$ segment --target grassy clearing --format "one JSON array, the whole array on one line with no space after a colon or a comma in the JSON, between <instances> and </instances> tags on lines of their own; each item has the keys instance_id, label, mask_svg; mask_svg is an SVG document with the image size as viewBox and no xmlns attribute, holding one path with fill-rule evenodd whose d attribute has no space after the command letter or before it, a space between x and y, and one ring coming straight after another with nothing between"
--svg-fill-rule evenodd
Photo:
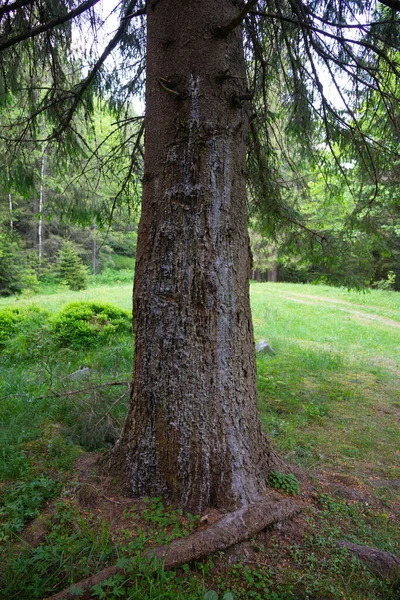
<instances>
[{"instance_id":1,"label":"grassy clearing","mask_svg":"<svg viewBox=\"0 0 400 600\"><path fill-rule=\"evenodd\" d=\"M399 527L400 495L395 483L400 480L399 392L400 354L400 294L378 291L362 294L327 287L280 284L252 284L251 293L256 341L266 338L277 354L257 355L261 419L276 448L293 463L302 466L313 478L302 485L298 499L304 510L297 520L265 533L233 552L214 556L207 561L169 573L141 559L141 552L153 543L167 542L199 526L197 517L181 514L154 498L137 504L105 487L96 474L91 453L109 447L116 438L126 410L132 363L132 339L125 326L112 328L101 310L89 321L98 327L108 327L92 346L86 343L91 330L85 325L85 343L80 344L79 326L68 338L69 321L62 338L56 336L54 316L72 301L107 302L130 311L132 284L114 284L88 290L0 300L0 308L18 308L28 319L20 321L12 336L0 348L0 597L9 600L39 599L119 560L127 568L127 577L118 576L95 589L95 598L202 599L209 589L217 590L220 599L231 591L235 600L335 599L366 600L397 598L396 593L334 544L336 539L345 539L400 554ZM282 493L297 491L296 481L287 483L278 473L274 481ZM117 324L124 318L116 314Z\"/></svg>"},{"instance_id":2,"label":"grassy clearing","mask_svg":"<svg viewBox=\"0 0 400 600\"><path fill-rule=\"evenodd\" d=\"M252 288L252 296L256 339L266 338L276 352L275 356L266 355L258 358L258 371L261 411L263 422L278 446L289 458L308 468L327 467L346 472L356 471L362 477L400 478L400 463L398 421L400 413L400 295L377 291L361 295L320 286L304 286L255 284ZM327 298L330 290L332 294L332 303Z\"/></svg>"}]
</instances>

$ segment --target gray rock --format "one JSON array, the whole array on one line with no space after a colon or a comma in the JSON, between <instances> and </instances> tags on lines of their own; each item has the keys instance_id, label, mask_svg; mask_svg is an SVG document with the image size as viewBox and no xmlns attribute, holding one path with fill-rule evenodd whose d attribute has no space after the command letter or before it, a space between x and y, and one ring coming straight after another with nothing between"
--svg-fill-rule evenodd
<instances>
[{"instance_id":1,"label":"gray rock","mask_svg":"<svg viewBox=\"0 0 400 600\"><path fill-rule=\"evenodd\" d=\"M79 369L71 374L70 377L73 380L75 380L85 376L88 376L90 373L90 369L87 367L83 367Z\"/></svg>"},{"instance_id":2,"label":"gray rock","mask_svg":"<svg viewBox=\"0 0 400 600\"><path fill-rule=\"evenodd\" d=\"M275 355L276 353L270 345L266 340L262 340L256 344L256 352L259 353L266 353L271 355Z\"/></svg>"}]
</instances>

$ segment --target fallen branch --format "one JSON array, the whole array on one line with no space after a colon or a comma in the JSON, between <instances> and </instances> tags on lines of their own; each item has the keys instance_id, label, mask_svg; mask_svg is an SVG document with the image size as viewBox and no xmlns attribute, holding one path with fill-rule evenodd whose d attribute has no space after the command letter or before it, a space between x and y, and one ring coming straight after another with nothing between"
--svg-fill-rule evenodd
<instances>
[{"instance_id":1,"label":"fallen branch","mask_svg":"<svg viewBox=\"0 0 400 600\"><path fill-rule=\"evenodd\" d=\"M111 406L99 420L95 425L94 428L97 428L100 423L108 416L111 411L116 405L118 403L126 396L129 391L128 389L126 392L125 392L115 400Z\"/></svg>"},{"instance_id":2,"label":"fallen branch","mask_svg":"<svg viewBox=\"0 0 400 600\"><path fill-rule=\"evenodd\" d=\"M292 501L284 499L277 502L268 498L244 507L223 517L216 523L204 530L196 532L189 536L164 546L153 548L143 555L149 558L154 557L163 561L165 569L172 569L189 562L203 558L215 552L220 551L249 538L271 525L290 517L300 512L300 507ZM92 576L75 584L73 588L80 587L84 595L79 597L88 600L91 596L91 588L116 574L125 573L123 567L113 566L107 568ZM70 592L69 588L47 598L46 600L76 600L76 593Z\"/></svg>"},{"instance_id":3,"label":"fallen branch","mask_svg":"<svg viewBox=\"0 0 400 600\"><path fill-rule=\"evenodd\" d=\"M54 392L53 394L41 397L41 399L48 397L57 397L70 396L89 392L98 389L109 387L119 386L126 385L130 385L130 382L126 381L116 381L108 383L101 384L77 390L61 392Z\"/></svg>"}]
</instances>

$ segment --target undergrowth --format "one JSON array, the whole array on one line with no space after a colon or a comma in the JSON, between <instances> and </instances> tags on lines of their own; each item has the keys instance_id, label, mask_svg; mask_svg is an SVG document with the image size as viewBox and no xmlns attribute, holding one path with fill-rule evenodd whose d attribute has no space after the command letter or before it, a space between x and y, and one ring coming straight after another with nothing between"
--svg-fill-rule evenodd
<instances>
[{"instance_id":1,"label":"undergrowth","mask_svg":"<svg viewBox=\"0 0 400 600\"><path fill-rule=\"evenodd\" d=\"M0 312L0 598L7 600L36 600L55 593L113 563L122 566L125 572L98 585L92 592L99 599L284 600L298 599L395 600L397 592L371 574L335 542L340 538L399 554L398 519L394 513L399 494L393 489L370 488L373 502L341 499L322 487L307 502L303 510L305 529L300 540L273 529L261 539L253 539L238 557L223 553L173 571L165 571L159 562L143 559L143 551L155 544L167 544L201 527L199 515L188 515L158 498L146 498L141 507L130 505L124 510L121 527L116 533L99 507L82 506L78 499L81 490L74 471L75 460L86 451L104 451L116 441L127 409L133 350L130 317L125 309L130 303L130 288L102 289L103 304L95 302L100 290L52 295L37 307L23 298L15 306L4 302ZM268 286L264 284L252 288L256 339L268 339L276 354L257 356L261 418L280 453L309 470L331 470L356 477L360 484L400 478L396 424L400 403L394 375L399 363L398 337L393 329L378 320L358 321L360 311L378 317L400 318L400 308L380 290L366 297L332 291L333 303L326 305L327 288L304 286ZM270 474L269 483L284 496L293 495L304 504L305 491L294 476L277 472ZM294 303L293 297L305 300L308 304Z\"/></svg>"}]
</instances>

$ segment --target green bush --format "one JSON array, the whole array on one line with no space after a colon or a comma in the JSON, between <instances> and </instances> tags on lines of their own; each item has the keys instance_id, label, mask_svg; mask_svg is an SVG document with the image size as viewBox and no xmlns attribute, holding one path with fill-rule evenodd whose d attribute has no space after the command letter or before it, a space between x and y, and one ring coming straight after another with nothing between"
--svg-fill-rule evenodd
<instances>
[{"instance_id":1,"label":"green bush","mask_svg":"<svg viewBox=\"0 0 400 600\"><path fill-rule=\"evenodd\" d=\"M28 482L23 481L15 484L11 490L0 490L0 497L1 504L0 515L0 540L5 541L13 534L22 530L26 521L35 518L39 513L42 506L45 502L59 493L61 487L58 482L42 474L35 480Z\"/></svg>"},{"instance_id":2,"label":"green bush","mask_svg":"<svg viewBox=\"0 0 400 600\"><path fill-rule=\"evenodd\" d=\"M21 316L18 309L7 309L7 308L0 311L0 345L3 345L13 334L17 328L21 320Z\"/></svg>"},{"instance_id":3,"label":"green bush","mask_svg":"<svg viewBox=\"0 0 400 600\"><path fill-rule=\"evenodd\" d=\"M58 265L60 276L62 280L70 289L75 290L85 289L87 282L87 270L75 249L73 243L69 241L65 241L58 253Z\"/></svg>"},{"instance_id":4,"label":"green bush","mask_svg":"<svg viewBox=\"0 0 400 600\"><path fill-rule=\"evenodd\" d=\"M49 316L48 312L36 307L29 307L25 308L4 308L0 310L0 348L11 342L16 343L22 346L28 346L36 341L37 335L47 321Z\"/></svg>"},{"instance_id":5,"label":"green bush","mask_svg":"<svg viewBox=\"0 0 400 600\"><path fill-rule=\"evenodd\" d=\"M131 318L128 312L110 304L93 302L75 302L68 305L53 319L51 327L51 332L54 336L56 343L61 346L66 346L75 349L93 347L99 344L109 343L117 334L127 334L131 333Z\"/></svg>"}]
</instances>

